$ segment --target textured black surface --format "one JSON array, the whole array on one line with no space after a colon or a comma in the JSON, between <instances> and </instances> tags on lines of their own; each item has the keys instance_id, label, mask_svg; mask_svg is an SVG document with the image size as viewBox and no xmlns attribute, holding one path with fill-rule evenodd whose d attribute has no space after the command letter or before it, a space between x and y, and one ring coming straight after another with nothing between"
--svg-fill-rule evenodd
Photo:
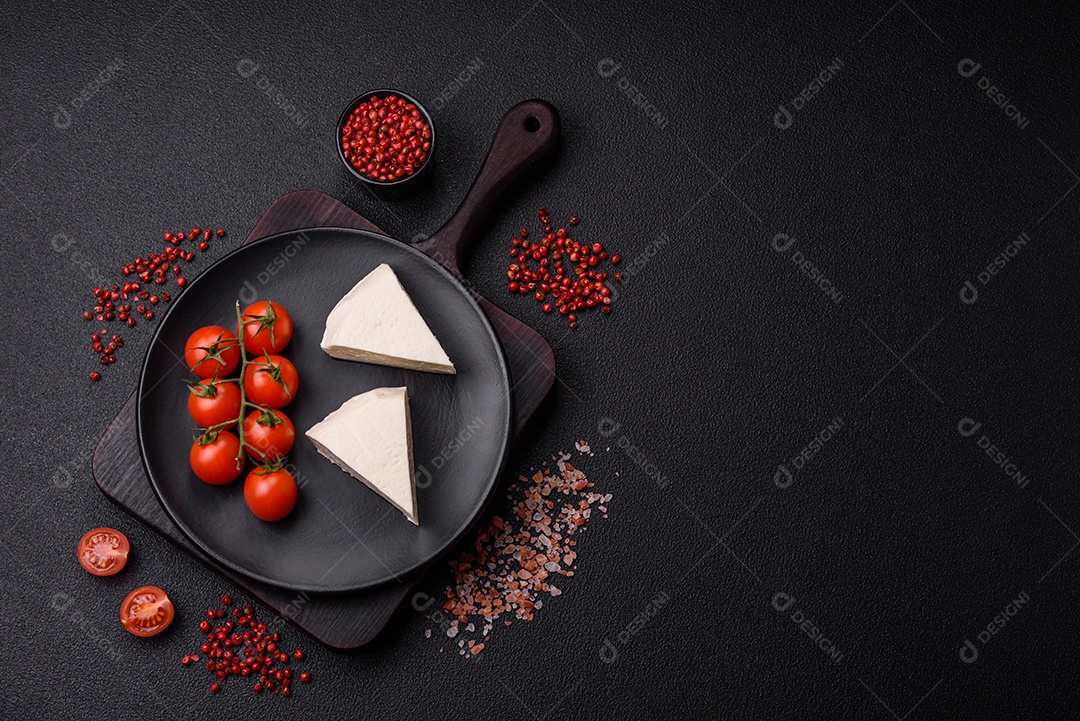
<instances>
[{"instance_id":1,"label":"textured black surface","mask_svg":"<svg viewBox=\"0 0 1080 721\"><path fill-rule=\"evenodd\" d=\"M173 520L195 544L228 567L266 583L299 591L345 592L400 580L446 551L471 526L495 490L508 451L511 428L511 389L505 359L492 327L465 287L438 263L411 247L375 233L336 228L284 233L249 244L216 263L173 300L152 345L142 377L137 417L142 451L151 482ZM217 487L202 483L186 466L190 445L175 440L190 435L190 418L161 410L185 408L188 382L195 378L180 360L189 335L207 323L230 326L231 303L244 296L277 298L291 312L296 332L283 353L298 369L301 391L285 408L299 435L289 458L303 490L295 509L283 520L268 524L245 512L243 483ZM302 434L352 397L376 388L406 386L417 470L417 526L365 486L320 455ZM340 298L381 264L388 264L454 363L457 374L434 374L331 358L319 347L326 318ZM442 451L465 432L473 452L451 454L442 462ZM265 281L258 274L279 259L286 266ZM440 456L438 468L428 460Z\"/></svg>"},{"instance_id":2,"label":"textured black surface","mask_svg":"<svg viewBox=\"0 0 1080 721\"><path fill-rule=\"evenodd\" d=\"M2 425L5 464L0 599L8 680L0 706L28 717L211 718L254 711L267 718L533 717L856 718L1073 718L1076 703L1078 540L1076 263L1077 181L1075 17L1052 5L996 10L889 1L852 8L742 5L656 12L656 6L586 8L548 1L507 6L387 5L229 8L188 1L134 6L5 6L2 93L0 276L9 315ZM448 640L424 639L424 616L406 607L374 648L348 657L308 646L316 681L287 702L232 688L210 699L203 673L178 664L196 641L191 624L228 584L111 506L89 479L89 451L134 384L148 333L130 333L125 356L97 386L84 379L92 361L81 311L97 272L150 249L162 230L212 222L241 239L270 201L292 188L313 187L341 198L398 238L430 233L457 206L503 109L525 97L548 97L563 115L563 143L558 160L497 217L464 271L480 290L541 329L556 346L560 382L510 467L523 469L584 436L601 452L580 462L601 491L615 494L610 516L582 536L577 574L531 623L500 630L477 663L463 662ZM539 206L584 218L576 233L642 259L607 319L586 317L576 333L502 290L506 240ZM440 148L431 188L403 202L385 206L352 185L329 144L340 108L365 87L400 86L425 102L439 123ZM169 589L181 611L174 628L149 642L127 637L114 622L120 599L139 582ZM88 577L73 560L73 546L85 530L101 523L122 529L136 548L128 569L109 580ZM773 117L832 63L835 72L781 131ZM977 275L1023 232L1031 239L985 286ZM1029 120L1020 128L978 86L985 75ZM838 417L842 427L798 472L792 459ZM1022 489L978 445L985 436L1030 480ZM668 122L660 128L618 87L624 75ZM792 262L798 251L843 297L837 305ZM984 645L978 635L1022 593L1031 599ZM71 101L116 58L124 65L77 110ZM835 662L791 619L800 613L836 645ZM269 83L307 119L301 128L258 86ZM660 592L671 600L633 633L620 635ZM965 280L981 291L973 305L960 300ZM447 580L438 570L424 583L434 596ZM779 591L796 598L784 613L771 605ZM966 639L980 651L973 664L959 656ZM965 417L982 424L970 437L957 432ZM957 68L968 57L982 66L968 78ZM245 58L260 65L248 78L236 70Z\"/></svg>"}]
</instances>

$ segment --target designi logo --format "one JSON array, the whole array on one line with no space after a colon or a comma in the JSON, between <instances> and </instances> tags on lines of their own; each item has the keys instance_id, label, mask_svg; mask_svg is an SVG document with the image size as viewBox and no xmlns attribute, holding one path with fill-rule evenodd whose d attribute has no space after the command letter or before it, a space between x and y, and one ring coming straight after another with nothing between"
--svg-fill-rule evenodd
<instances>
[{"instance_id":1,"label":"designi logo","mask_svg":"<svg viewBox=\"0 0 1080 721\"><path fill-rule=\"evenodd\" d=\"M790 620L822 650L834 663L839 664L845 656L836 646L832 639L824 635L823 631L810 619L802 609L796 608L790 613ZM796 603L796 598L790 594L782 591L778 591L772 596L771 603L772 607L778 612L785 613L794 607Z\"/></svg>"},{"instance_id":2,"label":"designi logo","mask_svg":"<svg viewBox=\"0 0 1080 721\"><path fill-rule=\"evenodd\" d=\"M837 56L815 76L813 80L809 83L787 104L780 104L778 110L774 115L773 121L776 127L782 131L789 129L794 123L794 112L799 112L820 93L823 88L845 65L843 60Z\"/></svg>"}]
</instances>

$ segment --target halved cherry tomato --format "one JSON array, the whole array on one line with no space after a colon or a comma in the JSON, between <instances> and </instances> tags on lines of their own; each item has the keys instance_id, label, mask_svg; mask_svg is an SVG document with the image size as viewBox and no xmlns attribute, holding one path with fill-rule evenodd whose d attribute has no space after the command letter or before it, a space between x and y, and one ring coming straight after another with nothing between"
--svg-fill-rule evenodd
<instances>
[{"instance_id":1,"label":"halved cherry tomato","mask_svg":"<svg viewBox=\"0 0 1080 721\"><path fill-rule=\"evenodd\" d=\"M171 601L163 590L155 586L143 586L134 590L124 598L120 611L120 619L123 626L132 634L139 637L148 637L156 635L169 626L174 617L175 611Z\"/></svg>"},{"instance_id":2,"label":"halved cherry tomato","mask_svg":"<svg viewBox=\"0 0 1080 721\"><path fill-rule=\"evenodd\" d=\"M272 461L288 454L295 442L295 431L293 423L282 411L276 410L269 411L255 410L245 418L243 429L245 442L253 446L257 453L248 448L248 452L255 461Z\"/></svg>"},{"instance_id":3,"label":"halved cherry tomato","mask_svg":"<svg viewBox=\"0 0 1080 721\"><path fill-rule=\"evenodd\" d=\"M233 426L241 411L240 389L238 383L216 383L208 378L190 386L190 393L188 397L188 407L190 415L198 426L205 428L227 423L223 428L227 428Z\"/></svg>"},{"instance_id":4,"label":"halved cherry tomato","mask_svg":"<svg viewBox=\"0 0 1080 721\"><path fill-rule=\"evenodd\" d=\"M247 307L242 313L243 323L243 342L248 352L254 356L260 356L266 353L277 354L281 352L291 339L293 331L293 323L290 315L284 307L274 301L259 301Z\"/></svg>"},{"instance_id":5,"label":"halved cherry tomato","mask_svg":"<svg viewBox=\"0 0 1080 721\"><path fill-rule=\"evenodd\" d=\"M109 576L118 572L125 566L130 550L130 543L124 534L114 529L105 527L99 527L89 531L80 539L77 552L79 561L83 568L95 576Z\"/></svg>"},{"instance_id":6,"label":"halved cherry tomato","mask_svg":"<svg viewBox=\"0 0 1080 721\"><path fill-rule=\"evenodd\" d=\"M257 467L246 477L244 485L244 497L249 508L255 516L265 521L277 521L288 515L294 507L298 496L298 487L291 473L283 469L268 471Z\"/></svg>"},{"instance_id":7,"label":"halved cherry tomato","mask_svg":"<svg viewBox=\"0 0 1080 721\"><path fill-rule=\"evenodd\" d=\"M192 469L201 480L213 485L222 485L230 482L238 477L242 469L242 464L238 466L237 459L241 443L235 434L225 430L205 434L194 442L190 451L189 458Z\"/></svg>"},{"instance_id":8,"label":"halved cherry tomato","mask_svg":"<svg viewBox=\"0 0 1080 721\"><path fill-rule=\"evenodd\" d=\"M299 385L298 373L293 363L281 355L265 355L259 360L254 360L247 365L244 377L244 389L248 400L261 405L267 405L273 408L280 408L286 405L296 396Z\"/></svg>"},{"instance_id":9,"label":"halved cherry tomato","mask_svg":"<svg viewBox=\"0 0 1080 721\"><path fill-rule=\"evenodd\" d=\"M235 369L240 359L240 344L233 332L221 326L212 325L200 328L190 335L185 345L185 361L190 369L201 378L209 378L216 375L220 377L226 375Z\"/></svg>"}]
</instances>

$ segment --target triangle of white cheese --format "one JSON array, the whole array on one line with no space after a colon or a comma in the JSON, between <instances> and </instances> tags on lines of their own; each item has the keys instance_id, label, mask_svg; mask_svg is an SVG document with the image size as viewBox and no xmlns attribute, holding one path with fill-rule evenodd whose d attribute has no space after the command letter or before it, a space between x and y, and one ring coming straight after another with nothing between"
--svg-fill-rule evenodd
<instances>
[{"instance_id":1,"label":"triangle of white cheese","mask_svg":"<svg viewBox=\"0 0 1080 721\"><path fill-rule=\"evenodd\" d=\"M411 424L406 387L375 389L353 397L305 433L322 455L365 484L405 514L412 523L419 525L417 509L412 449Z\"/></svg>"},{"instance_id":2,"label":"triangle of white cheese","mask_svg":"<svg viewBox=\"0 0 1080 721\"><path fill-rule=\"evenodd\" d=\"M339 301L328 316L320 347L332 357L437 373L456 374L455 367L413 303L390 266L383 263L362 279Z\"/></svg>"}]
</instances>

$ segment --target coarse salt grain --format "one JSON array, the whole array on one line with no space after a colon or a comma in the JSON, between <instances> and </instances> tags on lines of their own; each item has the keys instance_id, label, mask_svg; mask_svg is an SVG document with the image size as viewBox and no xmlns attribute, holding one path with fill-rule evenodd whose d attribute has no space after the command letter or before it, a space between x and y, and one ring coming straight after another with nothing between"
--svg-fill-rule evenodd
<instances>
[{"instance_id":1,"label":"coarse salt grain","mask_svg":"<svg viewBox=\"0 0 1080 721\"><path fill-rule=\"evenodd\" d=\"M468 659L477 655L485 648L495 623L504 615L523 621L533 621L535 610L542 608L544 593L555 598L564 592L550 582L556 577L574 577L573 565L578 557L572 535L586 529L593 504L610 502L611 495L587 491L594 486L583 473L569 462L569 453L551 457L555 468L546 467L528 476L522 475L509 489L507 497L512 503L506 518L495 516L477 534L473 552L464 552L449 564L453 574L453 584L447 587L443 610L451 620L444 633L450 638L475 632L478 622L482 621L481 639L459 639L459 654ZM591 454L588 443L582 440L574 445L581 454ZM504 626L510 626L513 620L503 620Z\"/></svg>"}]
</instances>

